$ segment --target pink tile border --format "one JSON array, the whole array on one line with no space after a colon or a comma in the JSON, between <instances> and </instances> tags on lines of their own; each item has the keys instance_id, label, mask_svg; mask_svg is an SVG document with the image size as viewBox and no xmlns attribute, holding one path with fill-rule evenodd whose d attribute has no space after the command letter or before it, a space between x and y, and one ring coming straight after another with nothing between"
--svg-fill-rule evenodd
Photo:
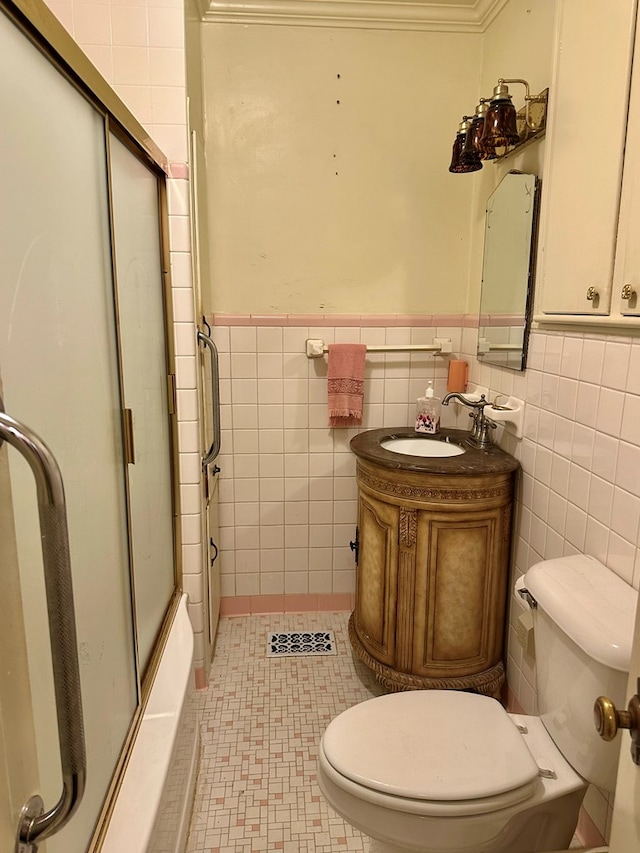
<instances>
[{"instance_id":1,"label":"pink tile border","mask_svg":"<svg viewBox=\"0 0 640 853\"><path fill-rule=\"evenodd\" d=\"M524 715L525 713L517 698L509 686L507 689L507 703L506 707L508 712L518 714Z\"/></svg>"},{"instance_id":2,"label":"pink tile border","mask_svg":"<svg viewBox=\"0 0 640 853\"><path fill-rule=\"evenodd\" d=\"M346 327L359 326L361 321L361 315L341 314L331 315L331 325L338 327ZM328 315L322 315L323 326L325 324L329 325L328 320Z\"/></svg>"},{"instance_id":3,"label":"pink tile border","mask_svg":"<svg viewBox=\"0 0 640 853\"><path fill-rule=\"evenodd\" d=\"M281 326L288 325L288 315L252 315L250 317L250 325L263 326Z\"/></svg>"},{"instance_id":4,"label":"pink tile border","mask_svg":"<svg viewBox=\"0 0 640 853\"><path fill-rule=\"evenodd\" d=\"M251 319L251 315L247 314L236 314L232 315L218 314L213 314L206 318L208 322L211 326L248 326L252 325Z\"/></svg>"},{"instance_id":5,"label":"pink tile border","mask_svg":"<svg viewBox=\"0 0 640 853\"><path fill-rule=\"evenodd\" d=\"M207 320L213 326L244 326L351 327L439 327L459 326L470 327L478 327L478 317L471 315L429 315L379 314L352 315L342 314L329 315L319 314L280 314L266 315L213 313Z\"/></svg>"},{"instance_id":6,"label":"pink tile border","mask_svg":"<svg viewBox=\"0 0 640 853\"><path fill-rule=\"evenodd\" d=\"M195 681L195 686L197 690L202 690L206 689L208 685L208 681L206 672L204 667L197 667L194 669Z\"/></svg>"},{"instance_id":7,"label":"pink tile border","mask_svg":"<svg viewBox=\"0 0 640 853\"><path fill-rule=\"evenodd\" d=\"M481 315L478 319L479 325L486 325L507 327L514 326L523 326L525 322L525 317L521 315L517 315Z\"/></svg>"},{"instance_id":8,"label":"pink tile border","mask_svg":"<svg viewBox=\"0 0 640 853\"><path fill-rule=\"evenodd\" d=\"M169 176L173 178L179 179L183 179L187 180L189 177L189 167L187 163L177 162L173 162L169 164Z\"/></svg>"},{"instance_id":9,"label":"pink tile border","mask_svg":"<svg viewBox=\"0 0 640 853\"><path fill-rule=\"evenodd\" d=\"M600 846L606 844L606 840L601 834L584 808L582 807L579 813L578 823L575 832L581 844L587 848Z\"/></svg>"},{"instance_id":10,"label":"pink tile border","mask_svg":"<svg viewBox=\"0 0 640 853\"><path fill-rule=\"evenodd\" d=\"M355 598L352 593L338 593L316 594L289 594L275 595L222 597L220 611L221 617L229 617L277 613L330 612L350 612L354 608Z\"/></svg>"}]
</instances>

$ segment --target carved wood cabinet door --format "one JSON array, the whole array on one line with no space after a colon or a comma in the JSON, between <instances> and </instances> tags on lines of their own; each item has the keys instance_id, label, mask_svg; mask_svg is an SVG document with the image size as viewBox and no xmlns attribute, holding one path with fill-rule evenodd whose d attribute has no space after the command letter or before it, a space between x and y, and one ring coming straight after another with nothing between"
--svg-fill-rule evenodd
<instances>
[{"instance_id":1,"label":"carved wood cabinet door","mask_svg":"<svg viewBox=\"0 0 640 853\"><path fill-rule=\"evenodd\" d=\"M358 513L359 545L355 618L359 637L371 655L380 661L392 667L396 666L396 611L399 509L395 506L378 500L360 492Z\"/></svg>"}]
</instances>

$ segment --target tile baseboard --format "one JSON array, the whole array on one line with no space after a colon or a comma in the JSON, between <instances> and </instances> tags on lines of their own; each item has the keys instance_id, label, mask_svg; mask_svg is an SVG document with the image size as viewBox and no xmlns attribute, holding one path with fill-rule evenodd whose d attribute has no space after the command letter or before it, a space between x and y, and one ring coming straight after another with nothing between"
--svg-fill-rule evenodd
<instances>
[{"instance_id":1,"label":"tile baseboard","mask_svg":"<svg viewBox=\"0 0 640 853\"><path fill-rule=\"evenodd\" d=\"M306 594L290 594L247 596L222 596L220 610L221 617L228 617L282 613L323 612L349 612L354 609L355 597L353 593L336 593L316 594L308 593Z\"/></svg>"}]
</instances>

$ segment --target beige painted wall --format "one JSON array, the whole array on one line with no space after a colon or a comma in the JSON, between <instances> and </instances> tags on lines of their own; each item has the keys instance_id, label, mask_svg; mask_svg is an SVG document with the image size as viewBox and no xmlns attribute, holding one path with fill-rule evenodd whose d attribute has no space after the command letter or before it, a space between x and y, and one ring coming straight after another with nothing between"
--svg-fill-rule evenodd
<instances>
[{"instance_id":1,"label":"beige painted wall","mask_svg":"<svg viewBox=\"0 0 640 853\"><path fill-rule=\"evenodd\" d=\"M553 36L557 0L536 0L535 4L526 0L510 0L486 32L483 43L482 56L481 92L483 96L490 96L498 78L523 78L529 82L533 96L551 85ZM486 200L509 170L516 170L542 176L545 145L544 139L512 155L498 164L486 164L481 171L472 176L475 187L470 233L471 253L467 313L475 313L479 310L481 284ZM523 106L525 87L514 83L510 88L516 108Z\"/></svg>"},{"instance_id":2,"label":"beige painted wall","mask_svg":"<svg viewBox=\"0 0 640 853\"><path fill-rule=\"evenodd\" d=\"M451 146L462 112L473 109L478 95L482 41L481 35L293 27L243 26L211 23L203 25L203 67L206 113L207 184L210 208L211 306L213 311L258 314L285 313L461 313L465 311L469 258L469 226L474 179L448 173Z\"/></svg>"}]
</instances>

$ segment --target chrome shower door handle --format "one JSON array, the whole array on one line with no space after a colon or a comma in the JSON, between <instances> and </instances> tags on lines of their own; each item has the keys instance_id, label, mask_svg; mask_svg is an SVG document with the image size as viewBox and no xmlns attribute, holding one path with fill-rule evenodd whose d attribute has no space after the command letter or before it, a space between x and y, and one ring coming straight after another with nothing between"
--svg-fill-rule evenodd
<instances>
[{"instance_id":1,"label":"chrome shower door handle","mask_svg":"<svg viewBox=\"0 0 640 853\"><path fill-rule=\"evenodd\" d=\"M84 792L86 779L86 759L77 642L64 488L59 466L46 444L29 428L0 411L0 446L4 440L21 453L31 468L36 484L53 673L62 777L62 792L57 803L47 811L39 795L32 796L24 805L18 827L15 851L37 851L37 844L62 828L77 810Z\"/></svg>"},{"instance_id":2,"label":"chrome shower door handle","mask_svg":"<svg viewBox=\"0 0 640 853\"><path fill-rule=\"evenodd\" d=\"M210 336L198 330L197 335L197 339L198 343L202 343L208 348L211 358L211 385L212 415L214 436L211 446L207 453L203 456L202 463L203 469L216 459L220 452L221 444L220 409L219 384L219 372L218 351L214 342Z\"/></svg>"}]
</instances>

